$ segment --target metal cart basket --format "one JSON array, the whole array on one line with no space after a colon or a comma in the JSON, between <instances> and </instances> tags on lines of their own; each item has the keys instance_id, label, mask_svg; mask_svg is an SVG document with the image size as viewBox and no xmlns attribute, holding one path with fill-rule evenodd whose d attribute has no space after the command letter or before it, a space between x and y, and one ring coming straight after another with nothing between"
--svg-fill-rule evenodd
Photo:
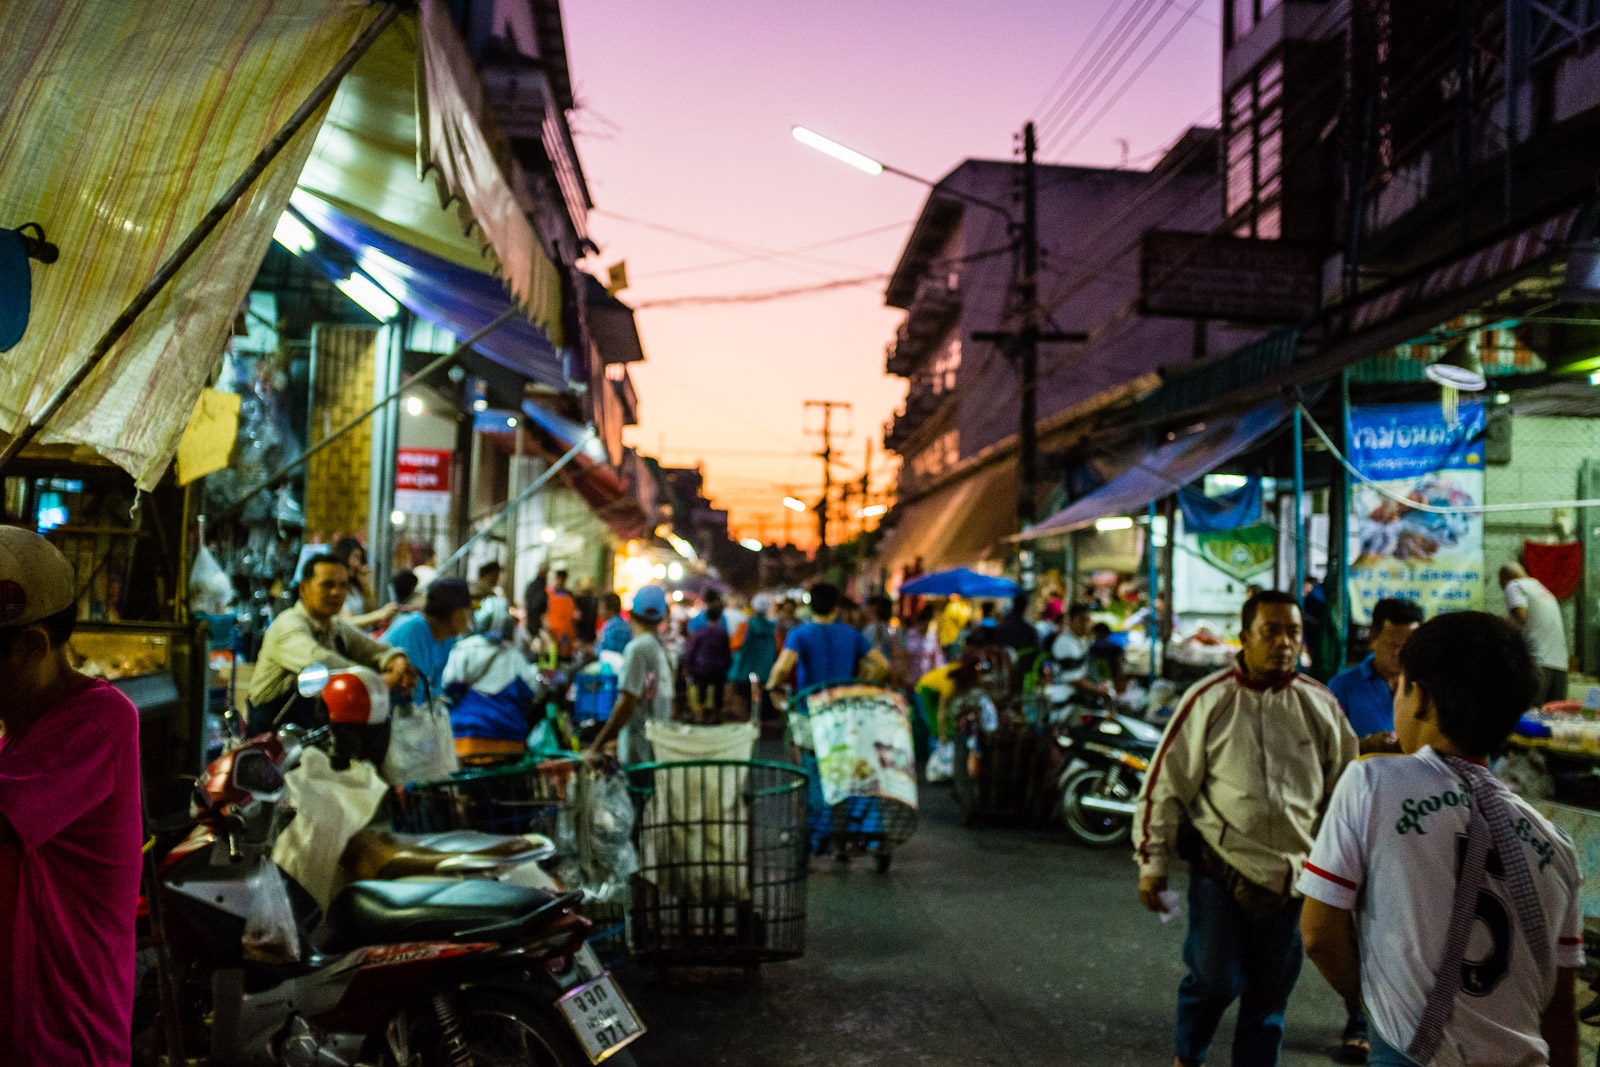
<instances>
[{"instance_id":1,"label":"metal cart basket","mask_svg":"<svg viewBox=\"0 0 1600 1067\"><path fill-rule=\"evenodd\" d=\"M752 965L798 957L803 953L807 872L806 775L794 766L764 761L698 760L629 766L630 787L642 811L637 826L639 869L633 880L628 936L636 960L662 965Z\"/></svg>"},{"instance_id":2,"label":"metal cart basket","mask_svg":"<svg viewBox=\"0 0 1600 1067\"><path fill-rule=\"evenodd\" d=\"M485 770L468 770L439 781L410 784L397 789L391 804L391 822L396 832L423 833L455 829L470 829L499 834L541 833L555 840L558 836L557 821L572 797L575 771L580 761L569 757L539 761L529 760Z\"/></svg>"}]
</instances>

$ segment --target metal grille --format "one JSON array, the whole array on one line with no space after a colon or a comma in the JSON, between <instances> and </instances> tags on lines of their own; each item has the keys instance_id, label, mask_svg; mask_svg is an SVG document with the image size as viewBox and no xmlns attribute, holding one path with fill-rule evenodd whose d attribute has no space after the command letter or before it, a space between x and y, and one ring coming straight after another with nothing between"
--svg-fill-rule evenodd
<instances>
[{"instance_id":1,"label":"metal grille","mask_svg":"<svg viewBox=\"0 0 1600 1067\"><path fill-rule=\"evenodd\" d=\"M398 790L391 807L391 822L396 832L425 833L455 829L470 829L499 834L542 833L555 841L559 816L568 806L579 761L571 757L540 762L527 761L492 770L463 772L445 781L408 785Z\"/></svg>"},{"instance_id":2,"label":"metal grille","mask_svg":"<svg viewBox=\"0 0 1600 1067\"><path fill-rule=\"evenodd\" d=\"M633 879L629 934L633 955L642 961L668 965L748 965L797 957L803 953L808 862L806 823L807 777L795 766L770 762L688 761L630 766L630 788L642 807L638 830L639 873Z\"/></svg>"}]
</instances>

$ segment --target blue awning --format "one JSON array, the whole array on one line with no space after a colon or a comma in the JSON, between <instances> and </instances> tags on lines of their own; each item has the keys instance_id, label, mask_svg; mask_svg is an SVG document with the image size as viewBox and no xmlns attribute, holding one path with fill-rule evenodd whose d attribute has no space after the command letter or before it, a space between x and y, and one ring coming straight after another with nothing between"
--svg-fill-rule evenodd
<instances>
[{"instance_id":1,"label":"blue awning","mask_svg":"<svg viewBox=\"0 0 1600 1067\"><path fill-rule=\"evenodd\" d=\"M1145 452L1127 469L1088 495L1018 535L1013 540L1027 540L1064 533L1085 527L1102 518L1129 515L1166 496L1244 452L1282 423L1289 411L1289 402L1280 400L1237 416L1211 421Z\"/></svg>"},{"instance_id":2,"label":"blue awning","mask_svg":"<svg viewBox=\"0 0 1600 1067\"><path fill-rule=\"evenodd\" d=\"M323 236L343 247L362 271L409 310L461 339L472 335L513 306L498 278L464 267L410 245L355 220L302 189L291 197L292 206ZM534 381L560 389L567 388L560 354L541 329L518 315L475 344L474 348L505 368ZM319 262L323 269L338 275L340 267L314 250L302 256Z\"/></svg>"}]
</instances>

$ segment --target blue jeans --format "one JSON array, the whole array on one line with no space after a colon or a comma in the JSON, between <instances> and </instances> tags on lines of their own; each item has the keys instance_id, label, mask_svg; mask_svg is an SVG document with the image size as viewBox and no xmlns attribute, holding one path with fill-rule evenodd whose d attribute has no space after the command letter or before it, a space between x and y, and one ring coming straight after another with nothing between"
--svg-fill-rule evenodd
<instances>
[{"instance_id":1,"label":"blue jeans","mask_svg":"<svg viewBox=\"0 0 1600 1067\"><path fill-rule=\"evenodd\" d=\"M1278 1061L1287 1003L1301 966L1302 954L1299 924L1301 902L1296 898L1276 914L1262 915L1246 911L1218 884L1197 870L1190 874L1188 894L1190 917L1182 958L1189 970L1179 987L1176 1039L1176 1058L1188 1065L1202 1064L1222 1015L1236 998L1240 1003L1232 1053L1232 1067L1274 1067Z\"/></svg>"},{"instance_id":2,"label":"blue jeans","mask_svg":"<svg viewBox=\"0 0 1600 1067\"><path fill-rule=\"evenodd\" d=\"M1403 1052L1392 1047L1382 1038L1376 1029L1369 1027L1369 1039L1370 1049L1367 1062L1370 1067L1421 1067Z\"/></svg>"}]
</instances>

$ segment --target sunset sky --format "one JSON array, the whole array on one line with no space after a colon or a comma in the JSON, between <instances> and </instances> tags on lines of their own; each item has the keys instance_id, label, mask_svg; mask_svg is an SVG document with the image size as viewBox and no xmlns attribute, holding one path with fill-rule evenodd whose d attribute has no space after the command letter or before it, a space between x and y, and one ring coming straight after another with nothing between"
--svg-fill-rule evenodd
<instances>
[{"instance_id":1,"label":"sunset sky","mask_svg":"<svg viewBox=\"0 0 1600 1067\"><path fill-rule=\"evenodd\" d=\"M966 157L1008 158L1023 120L1041 120L1045 162L1116 165L1126 152L1139 167L1196 120L1215 121L1219 76L1219 0L827 0L788 4L571 0L563 8L578 109L572 118L596 209L590 225L603 254L586 262L596 272L625 259L632 287L619 295L634 306L648 361L632 368L643 411L629 442L672 466L703 464L714 503L731 509L736 536L783 537L786 491L814 501L822 475L804 399L849 400L854 410L838 417L839 477L860 478L867 441L873 445L873 490L889 489L895 464L881 450L881 427L904 395L905 381L883 373L884 349L903 313L883 306L883 278L822 293L758 302L649 307L655 301L765 293L889 273L927 189L894 175L866 176L793 141L789 128L801 123L905 170L936 180ZM1162 13L1126 63L1073 125L1070 105L1043 121L1071 79L1058 81L1086 38L1098 44L1131 9ZM1171 32L1169 43L1102 118L1093 117ZM788 513L795 541L803 541L812 517Z\"/></svg>"}]
</instances>

